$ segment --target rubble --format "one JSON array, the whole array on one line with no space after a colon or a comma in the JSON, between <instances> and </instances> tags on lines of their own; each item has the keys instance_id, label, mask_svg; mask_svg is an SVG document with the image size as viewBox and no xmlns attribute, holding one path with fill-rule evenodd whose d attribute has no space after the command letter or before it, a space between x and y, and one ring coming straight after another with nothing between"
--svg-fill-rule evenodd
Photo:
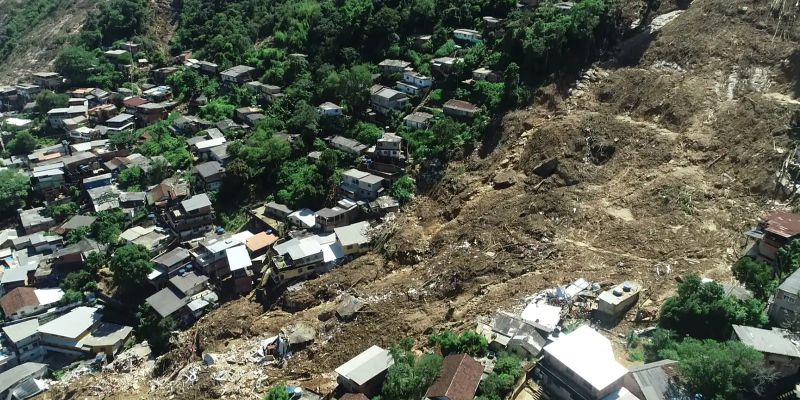
<instances>
[{"instance_id":1,"label":"rubble","mask_svg":"<svg viewBox=\"0 0 800 400\"><path fill-rule=\"evenodd\" d=\"M336 314L340 320L347 321L354 319L357 314L366 304L360 299L348 294L342 295L342 299L339 303L336 308Z\"/></svg>"}]
</instances>

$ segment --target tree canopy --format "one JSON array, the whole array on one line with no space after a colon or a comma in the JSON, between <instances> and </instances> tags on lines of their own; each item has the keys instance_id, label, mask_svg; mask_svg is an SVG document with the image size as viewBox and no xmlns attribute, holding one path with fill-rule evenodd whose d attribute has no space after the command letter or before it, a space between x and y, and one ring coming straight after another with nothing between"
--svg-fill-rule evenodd
<instances>
[{"instance_id":1,"label":"tree canopy","mask_svg":"<svg viewBox=\"0 0 800 400\"><path fill-rule=\"evenodd\" d=\"M774 292L778 284L778 280L773 267L765 262L756 260L750 257L745 256L736 262L732 268L732 271L737 280L743 284L747 289L751 291L756 298L762 301L767 301Z\"/></svg>"},{"instance_id":2,"label":"tree canopy","mask_svg":"<svg viewBox=\"0 0 800 400\"><path fill-rule=\"evenodd\" d=\"M725 295L723 287L715 282L703 283L697 275L690 275L679 285L677 295L667 299L661 310L660 326L672 330L681 335L687 335L700 339L712 339L723 340L730 337L732 330L731 324L739 324L751 326L763 326L766 322L766 317L763 313L763 305L759 300L740 301L730 296Z\"/></svg>"},{"instance_id":3,"label":"tree canopy","mask_svg":"<svg viewBox=\"0 0 800 400\"><path fill-rule=\"evenodd\" d=\"M389 367L381 393L381 400L399 400L418 399L424 397L425 391L440 375L443 361L442 357L432 354L427 354L417 357L411 350L414 341L405 341L399 345L391 346L390 351L395 363Z\"/></svg>"},{"instance_id":4,"label":"tree canopy","mask_svg":"<svg viewBox=\"0 0 800 400\"><path fill-rule=\"evenodd\" d=\"M754 349L738 341L719 342L712 340L699 340L692 338L688 338L660 351L660 357L678 361L681 375L686 381L693 392L701 394L706 398L713 399L737 399L740 394L756 389L759 384L759 377L763 377L763 355Z\"/></svg>"},{"instance_id":5,"label":"tree canopy","mask_svg":"<svg viewBox=\"0 0 800 400\"><path fill-rule=\"evenodd\" d=\"M109 267L113 275L113 281L117 287L127 293L138 288L147 283L147 279L148 275L154 268L149 251L144 246L138 245L128 244L117 249L109 262Z\"/></svg>"},{"instance_id":6,"label":"tree canopy","mask_svg":"<svg viewBox=\"0 0 800 400\"><path fill-rule=\"evenodd\" d=\"M11 154L19 156L31 154L37 148L37 140L29 131L25 130L18 133L8 142L6 147Z\"/></svg>"},{"instance_id":7,"label":"tree canopy","mask_svg":"<svg viewBox=\"0 0 800 400\"><path fill-rule=\"evenodd\" d=\"M30 178L14 169L5 169L0 172L0 214L4 214L15 211L20 207L24 206L30 189Z\"/></svg>"},{"instance_id":8,"label":"tree canopy","mask_svg":"<svg viewBox=\"0 0 800 400\"><path fill-rule=\"evenodd\" d=\"M458 335L449 330L429 336L429 344L433 346L438 346L443 355L447 355L457 353L465 353L477 357L484 357L488 351L488 342L486 338L472 330L466 331Z\"/></svg>"}]
</instances>

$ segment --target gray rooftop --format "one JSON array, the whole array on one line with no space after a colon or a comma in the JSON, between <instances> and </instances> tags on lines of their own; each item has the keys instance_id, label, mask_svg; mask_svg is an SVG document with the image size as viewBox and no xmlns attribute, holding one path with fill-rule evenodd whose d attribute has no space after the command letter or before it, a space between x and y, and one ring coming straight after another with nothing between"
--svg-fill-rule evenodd
<instances>
[{"instance_id":1,"label":"gray rooftop","mask_svg":"<svg viewBox=\"0 0 800 400\"><path fill-rule=\"evenodd\" d=\"M90 226L97 218L93 216L83 215L76 215L71 218L61 225L61 229L67 230L67 231L81 228Z\"/></svg>"},{"instance_id":2,"label":"gray rooftop","mask_svg":"<svg viewBox=\"0 0 800 400\"><path fill-rule=\"evenodd\" d=\"M107 120L106 119L106 123L124 123L134 118L134 116L129 114L123 113Z\"/></svg>"},{"instance_id":3,"label":"gray rooftop","mask_svg":"<svg viewBox=\"0 0 800 400\"><path fill-rule=\"evenodd\" d=\"M237 65L222 72L222 75L235 76L233 77L238 76L240 75L249 73L255 70L255 68L243 65Z\"/></svg>"},{"instance_id":4,"label":"gray rooftop","mask_svg":"<svg viewBox=\"0 0 800 400\"><path fill-rule=\"evenodd\" d=\"M778 289L785 292L796 295L800 292L800 268L794 272L788 277L779 285Z\"/></svg>"},{"instance_id":5,"label":"gray rooftop","mask_svg":"<svg viewBox=\"0 0 800 400\"><path fill-rule=\"evenodd\" d=\"M39 324L38 319L34 318L21 322L3 327L3 331L10 341L14 343L18 342L38 333Z\"/></svg>"},{"instance_id":6,"label":"gray rooftop","mask_svg":"<svg viewBox=\"0 0 800 400\"><path fill-rule=\"evenodd\" d=\"M212 205L209 198L206 193L202 193L194 196L181 202L183 209L188 212L208 207Z\"/></svg>"},{"instance_id":7,"label":"gray rooftop","mask_svg":"<svg viewBox=\"0 0 800 400\"><path fill-rule=\"evenodd\" d=\"M678 362L671 360L662 360L636 367L630 369L630 373L644 396L644 400L661 400L669 398L675 400L689 400L690 398L673 378L665 371L664 367L676 366Z\"/></svg>"},{"instance_id":8,"label":"gray rooftop","mask_svg":"<svg viewBox=\"0 0 800 400\"><path fill-rule=\"evenodd\" d=\"M23 227L30 227L41 224L53 222L53 218L43 216L39 213L45 208L42 207L22 211L19 213L20 219Z\"/></svg>"},{"instance_id":9,"label":"gray rooftop","mask_svg":"<svg viewBox=\"0 0 800 400\"><path fill-rule=\"evenodd\" d=\"M368 222L364 221L333 229L340 243L344 247L355 244L364 244L369 243L369 239L367 235L370 226Z\"/></svg>"},{"instance_id":10,"label":"gray rooftop","mask_svg":"<svg viewBox=\"0 0 800 400\"><path fill-rule=\"evenodd\" d=\"M167 317L174 313L187 304L187 298L180 298L168 287L157 292L146 299L147 304L151 306L161 317Z\"/></svg>"},{"instance_id":11,"label":"gray rooftop","mask_svg":"<svg viewBox=\"0 0 800 400\"><path fill-rule=\"evenodd\" d=\"M209 161L197 165L194 167L197 173L204 179L206 179L220 173L226 171L218 161Z\"/></svg>"},{"instance_id":12,"label":"gray rooftop","mask_svg":"<svg viewBox=\"0 0 800 400\"><path fill-rule=\"evenodd\" d=\"M797 346L790 340L779 330L769 330L739 325L733 325L734 332L741 342L749 346L762 353L767 353L781 355L794 358L800 358L800 351Z\"/></svg>"},{"instance_id":13,"label":"gray rooftop","mask_svg":"<svg viewBox=\"0 0 800 400\"><path fill-rule=\"evenodd\" d=\"M334 136L330 141L334 144L351 150L355 152L361 152L367 149L367 146L355 140L351 139L341 136Z\"/></svg>"},{"instance_id":14,"label":"gray rooftop","mask_svg":"<svg viewBox=\"0 0 800 400\"><path fill-rule=\"evenodd\" d=\"M185 261L192 256L188 250L181 247L176 247L176 248L154 259L153 262L159 265L166 267L170 267L176 265Z\"/></svg>"},{"instance_id":15,"label":"gray rooftop","mask_svg":"<svg viewBox=\"0 0 800 400\"><path fill-rule=\"evenodd\" d=\"M194 288L200 285L204 285L209 280L207 276L202 275L198 275L193 271L183 275L179 275L172 278L168 281L177 289L183 294L185 295L191 291Z\"/></svg>"},{"instance_id":16,"label":"gray rooftop","mask_svg":"<svg viewBox=\"0 0 800 400\"><path fill-rule=\"evenodd\" d=\"M419 123L426 123L426 122L434 117L433 115L425 112L419 112L419 111L410 114L404 118L404 120Z\"/></svg>"},{"instance_id":17,"label":"gray rooftop","mask_svg":"<svg viewBox=\"0 0 800 400\"><path fill-rule=\"evenodd\" d=\"M30 362L28 362L14 367L4 372L0 373L0 393L4 393L19 383L31 377L37 376L41 371L43 372L47 370L48 366L45 364Z\"/></svg>"}]
</instances>

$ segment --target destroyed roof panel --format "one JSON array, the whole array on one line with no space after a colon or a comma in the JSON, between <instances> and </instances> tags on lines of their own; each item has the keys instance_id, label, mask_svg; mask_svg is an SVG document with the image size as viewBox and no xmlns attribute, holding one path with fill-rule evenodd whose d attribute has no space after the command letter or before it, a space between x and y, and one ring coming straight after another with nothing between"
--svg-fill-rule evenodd
<instances>
[{"instance_id":1,"label":"destroyed roof panel","mask_svg":"<svg viewBox=\"0 0 800 400\"><path fill-rule=\"evenodd\" d=\"M41 371L46 371L49 365L39 363L27 362L0 373L0 393L5 393L15 385L21 381L36 375Z\"/></svg>"}]
</instances>

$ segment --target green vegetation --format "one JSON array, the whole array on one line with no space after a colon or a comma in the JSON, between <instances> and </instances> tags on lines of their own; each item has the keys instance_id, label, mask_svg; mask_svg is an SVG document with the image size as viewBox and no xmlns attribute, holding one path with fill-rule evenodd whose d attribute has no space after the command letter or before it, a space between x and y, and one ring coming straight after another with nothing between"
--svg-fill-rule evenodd
<instances>
[{"instance_id":1,"label":"green vegetation","mask_svg":"<svg viewBox=\"0 0 800 400\"><path fill-rule=\"evenodd\" d=\"M320 203L325 194L324 178L319 172L318 167L314 164L309 163L305 158L300 160L292 161L285 163L281 169L278 179L278 185L281 189L276 194L277 201L295 209L306 207L312 207Z\"/></svg>"},{"instance_id":2,"label":"green vegetation","mask_svg":"<svg viewBox=\"0 0 800 400\"><path fill-rule=\"evenodd\" d=\"M68 232L65 238L65 243L68 245L74 244L79 242L87 237L91 231L91 227L81 227L76 229L75 229Z\"/></svg>"},{"instance_id":3,"label":"green vegetation","mask_svg":"<svg viewBox=\"0 0 800 400\"><path fill-rule=\"evenodd\" d=\"M119 289L125 293L130 293L147 283L147 277L154 267L148 249L140 245L124 245L116 250L109 262L109 267L113 275L113 282Z\"/></svg>"},{"instance_id":4,"label":"green vegetation","mask_svg":"<svg viewBox=\"0 0 800 400\"><path fill-rule=\"evenodd\" d=\"M486 379L481 382L476 399L483 400L503 400L512 391L517 380L523 376L524 372L521 365L522 360L513 355L505 353L501 353L498 357L493 371Z\"/></svg>"},{"instance_id":5,"label":"green vegetation","mask_svg":"<svg viewBox=\"0 0 800 400\"><path fill-rule=\"evenodd\" d=\"M50 110L55 108L66 107L69 102L69 95L62 93L57 93L48 90L44 90L37 96L36 101L36 106L40 112L45 113Z\"/></svg>"},{"instance_id":6,"label":"green vegetation","mask_svg":"<svg viewBox=\"0 0 800 400\"><path fill-rule=\"evenodd\" d=\"M37 140L29 131L25 130L17 133L7 144L6 148L12 155L23 156L30 154L37 148Z\"/></svg>"},{"instance_id":7,"label":"green vegetation","mask_svg":"<svg viewBox=\"0 0 800 400\"><path fill-rule=\"evenodd\" d=\"M672 330L681 335L687 335L700 339L711 339L724 340L730 337L732 331L731 324L739 324L753 326L763 326L768 321L763 313L764 306L759 300L752 300L744 302L725 295L722 286L715 282L703 283L697 275L690 275L679 285L677 295L668 299L661 308L660 327Z\"/></svg>"},{"instance_id":8,"label":"green vegetation","mask_svg":"<svg viewBox=\"0 0 800 400\"><path fill-rule=\"evenodd\" d=\"M271 387L267 394L264 398L264 400L289 400L290 398L286 385L280 384Z\"/></svg>"},{"instance_id":9,"label":"green vegetation","mask_svg":"<svg viewBox=\"0 0 800 400\"><path fill-rule=\"evenodd\" d=\"M7 58L14 49L25 34L29 32L43 21L56 10L65 6L67 2L62 0L25 0L27 1L9 3L5 4L3 11L9 13L3 16L3 26L0 32L0 60Z\"/></svg>"},{"instance_id":10,"label":"green vegetation","mask_svg":"<svg viewBox=\"0 0 800 400\"><path fill-rule=\"evenodd\" d=\"M59 204L50 204L43 210L43 214L52 218L58 222L63 221L79 213L79 208L77 204L72 201L63 203Z\"/></svg>"},{"instance_id":11,"label":"green vegetation","mask_svg":"<svg viewBox=\"0 0 800 400\"><path fill-rule=\"evenodd\" d=\"M188 100L195 96L202 95L209 97L215 96L219 89L220 84L218 80L199 73L192 69L183 69L169 76L166 83L173 88L175 96L182 100Z\"/></svg>"},{"instance_id":12,"label":"green vegetation","mask_svg":"<svg viewBox=\"0 0 800 400\"><path fill-rule=\"evenodd\" d=\"M790 275L800 267L800 241L796 240L793 240L779 249L778 251L777 258L781 277L786 277Z\"/></svg>"},{"instance_id":13,"label":"green vegetation","mask_svg":"<svg viewBox=\"0 0 800 400\"><path fill-rule=\"evenodd\" d=\"M743 284L747 289L751 291L756 298L762 301L766 302L774 292L778 285L778 279L772 266L762 261L758 261L746 256L736 262L732 268L732 271L737 280Z\"/></svg>"},{"instance_id":14,"label":"green vegetation","mask_svg":"<svg viewBox=\"0 0 800 400\"><path fill-rule=\"evenodd\" d=\"M424 397L425 391L440 375L443 361L442 357L434 354L426 354L418 357L412 352L413 340L407 338L398 345L392 346L390 350L394 363L388 370L381 394L381 400L397 400L418 399Z\"/></svg>"},{"instance_id":15,"label":"green vegetation","mask_svg":"<svg viewBox=\"0 0 800 400\"><path fill-rule=\"evenodd\" d=\"M465 353L475 357L482 357L486 355L488 351L488 342L486 338L479 334L473 331L466 331L458 335L449 330L437 334L431 335L428 341L430 346L438 346L443 356L458 353Z\"/></svg>"},{"instance_id":16,"label":"green vegetation","mask_svg":"<svg viewBox=\"0 0 800 400\"><path fill-rule=\"evenodd\" d=\"M408 175L404 175L399 179L392 185L392 195L402 204L408 203L415 196L416 192L416 183L413 178Z\"/></svg>"},{"instance_id":17,"label":"green vegetation","mask_svg":"<svg viewBox=\"0 0 800 400\"><path fill-rule=\"evenodd\" d=\"M68 46L60 52L55 61L55 69L59 73L74 86L95 86L109 89L118 87L121 83L125 81L125 77L113 65L108 62L99 50L90 51L83 47L75 46Z\"/></svg>"},{"instance_id":18,"label":"green vegetation","mask_svg":"<svg viewBox=\"0 0 800 400\"><path fill-rule=\"evenodd\" d=\"M28 176L19 172L13 168L0 171L0 214L5 214L16 211L19 208L24 206L30 189L30 180Z\"/></svg>"},{"instance_id":19,"label":"green vegetation","mask_svg":"<svg viewBox=\"0 0 800 400\"><path fill-rule=\"evenodd\" d=\"M150 135L150 139L141 144L137 150L142 154L149 157L162 156L168 161L171 166L178 169L188 169L192 164L192 156L186 145L185 139L172 133L168 128L179 116L178 114L172 114L166 119L155 123L137 131L136 138L146 133Z\"/></svg>"},{"instance_id":20,"label":"green vegetation","mask_svg":"<svg viewBox=\"0 0 800 400\"><path fill-rule=\"evenodd\" d=\"M144 33L151 19L150 10L150 2L146 0L111 0L99 4L98 10L90 15L83 28L82 39L87 46L93 48L103 46L108 46L120 40L128 39L136 35Z\"/></svg>"},{"instance_id":21,"label":"green vegetation","mask_svg":"<svg viewBox=\"0 0 800 400\"><path fill-rule=\"evenodd\" d=\"M126 220L125 216L121 210L117 209L114 210L104 211L97 213L95 222L92 225L92 233L99 243L108 244L116 243L126 224Z\"/></svg>"},{"instance_id":22,"label":"green vegetation","mask_svg":"<svg viewBox=\"0 0 800 400\"><path fill-rule=\"evenodd\" d=\"M702 340L687 338L680 342L673 341L669 333L660 332L658 338L654 337L648 353L657 352L659 359L671 359L677 361L681 375L692 392L698 393L709 399L735 399L743 393L759 390L762 385L770 380L770 374L764 374L763 355L754 349L738 341L730 341L720 342L708 339Z\"/></svg>"},{"instance_id":23,"label":"green vegetation","mask_svg":"<svg viewBox=\"0 0 800 400\"><path fill-rule=\"evenodd\" d=\"M62 281L60 285L65 294L71 294L71 299L65 303L68 304L82 299L82 293L89 291L96 291L98 278L97 274L104 262L104 254L93 252L88 256L80 270L75 272L69 273Z\"/></svg>"},{"instance_id":24,"label":"green vegetation","mask_svg":"<svg viewBox=\"0 0 800 400\"><path fill-rule=\"evenodd\" d=\"M120 189L131 192L142 191L148 182L147 176L142 168L138 166L133 166L122 171L117 178L117 183Z\"/></svg>"},{"instance_id":25,"label":"green vegetation","mask_svg":"<svg viewBox=\"0 0 800 400\"><path fill-rule=\"evenodd\" d=\"M135 332L138 339L143 340L147 340L153 351L158 354L166 352L170 346L170 340L171 332L176 330L177 324L171 317L163 318L151 307L147 303L143 303L138 307L137 318L138 324Z\"/></svg>"}]
</instances>

